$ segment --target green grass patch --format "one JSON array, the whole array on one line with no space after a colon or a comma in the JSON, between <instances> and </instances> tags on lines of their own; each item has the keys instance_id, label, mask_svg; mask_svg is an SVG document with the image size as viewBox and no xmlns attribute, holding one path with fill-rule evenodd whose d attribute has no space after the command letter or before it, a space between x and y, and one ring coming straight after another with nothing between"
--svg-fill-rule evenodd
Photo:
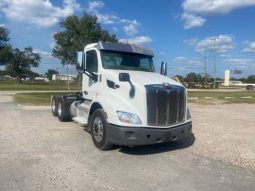
<instances>
[{"instance_id":1,"label":"green grass patch","mask_svg":"<svg viewBox=\"0 0 255 191\"><path fill-rule=\"evenodd\" d=\"M14 100L17 104L26 105L45 106L50 105L51 94L52 95L65 95L69 94L68 92L58 93L50 92L46 92L48 93L18 93L14 95Z\"/></svg>"},{"instance_id":2,"label":"green grass patch","mask_svg":"<svg viewBox=\"0 0 255 191\"><path fill-rule=\"evenodd\" d=\"M66 90L68 89L68 87L66 83L54 83L50 82L50 83L27 82L23 82L22 84L15 82L0 82L0 91L48 91L53 90L57 91ZM77 85L73 83L71 84L70 85L70 90L77 90L79 89Z\"/></svg>"},{"instance_id":3,"label":"green grass patch","mask_svg":"<svg viewBox=\"0 0 255 191\"><path fill-rule=\"evenodd\" d=\"M192 99L188 99L189 104L190 103L207 104L222 104L241 103L245 103L254 104L255 102L255 91L251 92L253 91L223 92L202 91L200 92L188 92L188 98L192 98L196 97L199 98L194 100ZM50 99L51 95L66 95L70 93L66 92L60 93L52 92L49 92L45 93L18 93L14 95L14 99L16 103L23 105L50 105ZM233 98L225 99L225 97L235 97ZM250 96L253 98L241 98L244 97L248 97ZM210 98L204 98L206 97L212 97Z\"/></svg>"},{"instance_id":4,"label":"green grass patch","mask_svg":"<svg viewBox=\"0 0 255 191\"><path fill-rule=\"evenodd\" d=\"M204 91L189 91L188 93L188 97L191 98L197 97L199 99L188 99L188 102L193 103L209 104L220 103L229 103L227 104L234 103L247 103L254 104L255 102L255 91L244 91L226 92L222 92ZM244 97L253 97L251 98L242 98ZM207 98L210 97L212 98ZM227 96L227 100L226 98Z\"/></svg>"}]
</instances>

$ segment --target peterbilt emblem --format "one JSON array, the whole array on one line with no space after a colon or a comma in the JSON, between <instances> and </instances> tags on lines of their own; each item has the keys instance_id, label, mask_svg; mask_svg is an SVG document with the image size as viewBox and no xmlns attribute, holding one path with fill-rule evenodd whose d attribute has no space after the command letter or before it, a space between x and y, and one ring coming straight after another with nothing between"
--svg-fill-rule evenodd
<instances>
[{"instance_id":1,"label":"peterbilt emblem","mask_svg":"<svg viewBox=\"0 0 255 191\"><path fill-rule=\"evenodd\" d=\"M163 83L165 82L162 83L165 89L169 90L173 89L172 88L171 84L167 83Z\"/></svg>"}]
</instances>

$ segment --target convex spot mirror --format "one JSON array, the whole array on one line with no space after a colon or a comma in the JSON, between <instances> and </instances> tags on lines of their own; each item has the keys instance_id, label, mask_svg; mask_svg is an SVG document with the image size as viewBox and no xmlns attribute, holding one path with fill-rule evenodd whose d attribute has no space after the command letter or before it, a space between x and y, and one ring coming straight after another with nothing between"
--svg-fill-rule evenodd
<instances>
[{"instance_id":1,"label":"convex spot mirror","mask_svg":"<svg viewBox=\"0 0 255 191\"><path fill-rule=\"evenodd\" d=\"M167 76L167 63L166 62L162 62L161 65L161 69L160 73L165 76Z\"/></svg>"},{"instance_id":2,"label":"convex spot mirror","mask_svg":"<svg viewBox=\"0 0 255 191\"><path fill-rule=\"evenodd\" d=\"M85 53L83 52L77 52L77 61L76 68L78 72L83 72L85 67Z\"/></svg>"}]
</instances>

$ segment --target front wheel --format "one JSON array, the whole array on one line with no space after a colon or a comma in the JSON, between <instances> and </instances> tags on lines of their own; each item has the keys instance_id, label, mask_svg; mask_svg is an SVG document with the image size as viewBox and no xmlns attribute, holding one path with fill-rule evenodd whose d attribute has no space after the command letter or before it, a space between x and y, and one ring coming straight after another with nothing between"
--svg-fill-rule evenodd
<instances>
[{"instance_id":1,"label":"front wheel","mask_svg":"<svg viewBox=\"0 0 255 191\"><path fill-rule=\"evenodd\" d=\"M108 142L107 137L107 120L105 116L105 113L103 109L98 109L93 113L90 126L91 128L91 134L93 142L98 149L102 150L106 150L110 149L112 145Z\"/></svg>"}]
</instances>

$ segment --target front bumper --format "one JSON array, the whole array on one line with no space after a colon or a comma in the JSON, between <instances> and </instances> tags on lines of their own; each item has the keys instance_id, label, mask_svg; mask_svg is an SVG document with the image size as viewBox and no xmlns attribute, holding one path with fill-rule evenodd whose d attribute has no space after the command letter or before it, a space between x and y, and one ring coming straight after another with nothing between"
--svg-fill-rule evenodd
<instances>
[{"instance_id":1,"label":"front bumper","mask_svg":"<svg viewBox=\"0 0 255 191\"><path fill-rule=\"evenodd\" d=\"M192 124L193 123L189 122L184 124L169 128L158 128L136 127L127 127L119 126L111 124L108 124L107 129L107 137L108 141L112 144L130 146L147 145L173 141L182 139L187 137L192 134Z\"/></svg>"}]
</instances>

